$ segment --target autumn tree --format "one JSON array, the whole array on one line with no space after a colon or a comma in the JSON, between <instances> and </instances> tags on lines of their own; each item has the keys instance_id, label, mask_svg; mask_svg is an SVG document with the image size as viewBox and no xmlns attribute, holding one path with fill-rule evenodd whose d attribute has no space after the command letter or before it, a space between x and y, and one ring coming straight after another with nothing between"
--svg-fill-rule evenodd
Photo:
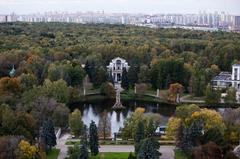
<instances>
[{"instance_id":1,"label":"autumn tree","mask_svg":"<svg viewBox=\"0 0 240 159\"><path fill-rule=\"evenodd\" d=\"M179 103L180 101L180 96L183 92L183 86L180 84L178 83L174 83L176 84L171 84L169 89L168 91L169 95L168 96L168 100L174 102Z\"/></svg>"},{"instance_id":2,"label":"autumn tree","mask_svg":"<svg viewBox=\"0 0 240 159\"><path fill-rule=\"evenodd\" d=\"M221 115L219 115L221 114L215 111L216 110L202 109L201 111L197 111L192 114L191 117L190 117L186 119L187 123L187 124L191 124L193 122L198 120L202 120L204 124L204 131L206 131L214 127L218 128L222 133L224 131L226 127L223 121L223 119Z\"/></svg>"},{"instance_id":3,"label":"autumn tree","mask_svg":"<svg viewBox=\"0 0 240 159\"><path fill-rule=\"evenodd\" d=\"M20 159L31 159L36 158L38 150L36 146L32 145L30 145L30 143L24 140L21 140L18 146L17 154L19 158Z\"/></svg>"},{"instance_id":4,"label":"autumn tree","mask_svg":"<svg viewBox=\"0 0 240 159\"><path fill-rule=\"evenodd\" d=\"M101 113L100 116L99 122L98 125L98 133L100 137L103 137L104 141L107 137L111 136L111 122L110 117L109 117L107 112L105 111Z\"/></svg>"},{"instance_id":5,"label":"autumn tree","mask_svg":"<svg viewBox=\"0 0 240 159\"><path fill-rule=\"evenodd\" d=\"M198 147L196 150L194 150L192 157L195 159L204 159L208 158L215 159L223 159L223 157L222 152L220 148L217 144L213 142L210 142L206 144Z\"/></svg>"},{"instance_id":6,"label":"autumn tree","mask_svg":"<svg viewBox=\"0 0 240 159\"><path fill-rule=\"evenodd\" d=\"M76 137L78 137L82 134L83 128L83 122L81 116L81 112L77 109L75 109L69 116L69 125L71 129L71 130Z\"/></svg>"},{"instance_id":7,"label":"autumn tree","mask_svg":"<svg viewBox=\"0 0 240 159\"><path fill-rule=\"evenodd\" d=\"M122 131L123 138L127 139L136 137L134 132L136 132L137 126L140 121L145 121L145 119L144 115L145 109L143 108L137 108L131 116L125 120L123 129L122 130Z\"/></svg>"},{"instance_id":8,"label":"autumn tree","mask_svg":"<svg viewBox=\"0 0 240 159\"><path fill-rule=\"evenodd\" d=\"M105 95L109 98L115 98L116 96L116 92L112 83L106 82L107 83L103 83L101 86L100 91L103 95Z\"/></svg>"},{"instance_id":9,"label":"autumn tree","mask_svg":"<svg viewBox=\"0 0 240 159\"><path fill-rule=\"evenodd\" d=\"M179 118L173 117L171 118L170 118L167 124L166 134L168 138L176 139L175 138L177 137L177 133L180 125L181 123L181 119Z\"/></svg>"},{"instance_id":10,"label":"autumn tree","mask_svg":"<svg viewBox=\"0 0 240 159\"><path fill-rule=\"evenodd\" d=\"M2 95L16 94L20 93L20 83L18 79L16 78L4 77L0 79L0 95L1 95L4 96Z\"/></svg>"}]
</instances>

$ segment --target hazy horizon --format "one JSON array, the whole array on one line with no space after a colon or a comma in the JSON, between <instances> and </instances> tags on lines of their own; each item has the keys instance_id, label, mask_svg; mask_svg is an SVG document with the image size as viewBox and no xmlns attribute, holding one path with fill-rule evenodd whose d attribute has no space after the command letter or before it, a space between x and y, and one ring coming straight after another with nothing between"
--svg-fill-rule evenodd
<instances>
[{"instance_id":1,"label":"hazy horizon","mask_svg":"<svg viewBox=\"0 0 240 159\"><path fill-rule=\"evenodd\" d=\"M200 0L181 0L181 2L178 0L43 0L39 1L27 0L10 0L6 1L4 0L0 0L0 14L9 14L13 12L18 14L41 13L47 12L51 11L70 12L103 11L109 13L144 13L148 14L163 13L181 13L185 14L192 13L198 13L200 10L212 13L216 11L220 12L223 11L235 15L240 15L240 0Z\"/></svg>"}]
</instances>

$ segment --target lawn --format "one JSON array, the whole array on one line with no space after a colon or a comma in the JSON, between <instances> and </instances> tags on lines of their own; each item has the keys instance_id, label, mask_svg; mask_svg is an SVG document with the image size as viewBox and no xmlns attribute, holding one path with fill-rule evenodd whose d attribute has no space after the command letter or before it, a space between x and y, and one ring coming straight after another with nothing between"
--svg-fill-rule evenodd
<instances>
[{"instance_id":1,"label":"lawn","mask_svg":"<svg viewBox=\"0 0 240 159\"><path fill-rule=\"evenodd\" d=\"M105 153L101 153L98 155L90 158L93 159L128 159L129 153L127 152L106 152Z\"/></svg>"},{"instance_id":2,"label":"lawn","mask_svg":"<svg viewBox=\"0 0 240 159\"><path fill-rule=\"evenodd\" d=\"M80 145L80 140L76 141L68 141L64 144L67 145L73 145L77 144Z\"/></svg>"},{"instance_id":3,"label":"lawn","mask_svg":"<svg viewBox=\"0 0 240 159\"><path fill-rule=\"evenodd\" d=\"M51 152L50 151L47 155L47 159L57 159L58 156L60 151L59 149L52 149Z\"/></svg>"}]
</instances>

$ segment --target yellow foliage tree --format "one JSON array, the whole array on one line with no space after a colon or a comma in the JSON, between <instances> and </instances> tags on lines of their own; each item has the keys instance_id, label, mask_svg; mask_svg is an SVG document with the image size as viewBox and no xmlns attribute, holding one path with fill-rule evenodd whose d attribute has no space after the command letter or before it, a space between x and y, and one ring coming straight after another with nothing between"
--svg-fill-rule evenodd
<instances>
[{"instance_id":1,"label":"yellow foliage tree","mask_svg":"<svg viewBox=\"0 0 240 159\"><path fill-rule=\"evenodd\" d=\"M180 126L181 120L180 118L172 117L171 117L168 122L166 132L167 137L171 139L175 139L176 137L179 126Z\"/></svg>"},{"instance_id":2,"label":"yellow foliage tree","mask_svg":"<svg viewBox=\"0 0 240 159\"><path fill-rule=\"evenodd\" d=\"M205 131L210 129L213 128L217 128L223 132L224 131L226 127L223 121L223 119L221 115L217 112L215 110L203 109L201 111L197 111L192 114L191 117L187 118L186 121L187 125L189 125L195 120L203 120L204 124L204 127Z\"/></svg>"},{"instance_id":3,"label":"yellow foliage tree","mask_svg":"<svg viewBox=\"0 0 240 159\"><path fill-rule=\"evenodd\" d=\"M134 138L138 123L141 121L145 121L146 120L145 116L144 115L145 109L143 108L137 108L133 114L128 118L126 120L124 123L124 128L122 130L122 134L124 139ZM143 122L145 123L147 122Z\"/></svg>"},{"instance_id":4,"label":"yellow foliage tree","mask_svg":"<svg viewBox=\"0 0 240 159\"><path fill-rule=\"evenodd\" d=\"M37 147L33 145L30 145L30 143L24 140L21 140L18 146L18 155L20 159L33 159L35 158L38 151Z\"/></svg>"}]
</instances>

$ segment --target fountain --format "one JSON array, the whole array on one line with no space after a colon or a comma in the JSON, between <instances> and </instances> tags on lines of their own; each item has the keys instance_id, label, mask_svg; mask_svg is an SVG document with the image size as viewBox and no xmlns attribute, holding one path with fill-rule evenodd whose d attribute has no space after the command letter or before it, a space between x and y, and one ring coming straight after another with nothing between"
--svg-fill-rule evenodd
<instances>
[{"instance_id":1,"label":"fountain","mask_svg":"<svg viewBox=\"0 0 240 159\"><path fill-rule=\"evenodd\" d=\"M121 87L116 87L116 102L113 106L112 109L115 110L121 110L126 108L122 105L120 98Z\"/></svg>"}]
</instances>

